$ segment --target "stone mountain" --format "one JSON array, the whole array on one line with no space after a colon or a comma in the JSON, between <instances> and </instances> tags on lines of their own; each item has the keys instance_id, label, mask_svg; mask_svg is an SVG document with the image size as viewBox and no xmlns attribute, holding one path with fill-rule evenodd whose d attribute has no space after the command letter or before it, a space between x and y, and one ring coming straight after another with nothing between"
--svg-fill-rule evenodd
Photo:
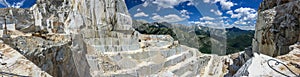
<instances>
[{"instance_id":1,"label":"stone mountain","mask_svg":"<svg viewBox=\"0 0 300 77\"><path fill-rule=\"evenodd\" d=\"M155 35L141 34L132 27L132 21L125 4L124 0L37 0L37 2L33 7L26 9L22 9L10 8L0 9L0 18L1 24L6 28L1 28L0 32L1 36L0 49L1 75L6 76L60 77L142 77L146 76L155 77L205 77L236 76L284 76L272 70L266 66L266 60L273 59L277 60L287 65L294 73L300 74L298 66L300 65L299 56L299 44L295 44L299 39L299 29L298 16L298 12L299 1L288 0L277 0L278 4L270 7L268 3L275 4L276 0L264 0L261 6L253 47L254 53L252 52L251 48L239 53L221 56L213 54L204 54L198 51L198 49L186 46L175 40L169 35ZM287 70L283 68L282 72L290 76L295 76ZM281 55L277 53L288 53L288 54L279 56L274 58L269 56ZM283 65L273 66L271 68L282 69ZM265 72L261 72L261 70L269 70ZM217 33L220 31L214 31Z\"/></svg>"}]
</instances>

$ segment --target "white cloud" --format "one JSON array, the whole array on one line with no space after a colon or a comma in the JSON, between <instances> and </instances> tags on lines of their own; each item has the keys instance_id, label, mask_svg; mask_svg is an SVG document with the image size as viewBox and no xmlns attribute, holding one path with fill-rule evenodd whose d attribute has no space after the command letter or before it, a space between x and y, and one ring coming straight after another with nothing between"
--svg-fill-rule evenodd
<instances>
[{"instance_id":1,"label":"white cloud","mask_svg":"<svg viewBox=\"0 0 300 77\"><path fill-rule=\"evenodd\" d=\"M234 24L239 25L246 25L247 23L247 22L240 20L236 21L235 20Z\"/></svg>"},{"instance_id":2,"label":"white cloud","mask_svg":"<svg viewBox=\"0 0 300 77\"><path fill-rule=\"evenodd\" d=\"M231 10L226 12L226 13L231 15L230 18L237 19L239 20L233 21L233 23L232 25L235 25L237 27L248 30L252 30L254 29L257 17L257 11L255 9L251 8L246 8L243 7L236 9L233 11Z\"/></svg>"},{"instance_id":3,"label":"white cloud","mask_svg":"<svg viewBox=\"0 0 300 77\"><path fill-rule=\"evenodd\" d=\"M217 15L220 16L223 14L221 11L212 9L209 11L212 12Z\"/></svg>"},{"instance_id":4,"label":"white cloud","mask_svg":"<svg viewBox=\"0 0 300 77\"><path fill-rule=\"evenodd\" d=\"M248 25L244 26L246 25L243 26L234 24L230 24L225 22L222 20L219 22L205 21L199 22L201 21L192 21L188 23L193 24L195 24L201 26L205 26L211 28L217 29L221 29L228 28L237 27L243 30L255 30L255 25Z\"/></svg>"},{"instance_id":5,"label":"white cloud","mask_svg":"<svg viewBox=\"0 0 300 77\"><path fill-rule=\"evenodd\" d=\"M200 22L198 21L190 21L187 23L192 24L200 24Z\"/></svg>"},{"instance_id":6,"label":"white cloud","mask_svg":"<svg viewBox=\"0 0 300 77\"><path fill-rule=\"evenodd\" d=\"M189 2L187 5L190 6L195 4L193 2Z\"/></svg>"},{"instance_id":7,"label":"white cloud","mask_svg":"<svg viewBox=\"0 0 300 77\"><path fill-rule=\"evenodd\" d=\"M186 10L184 9L179 12L182 14L188 14L190 13Z\"/></svg>"},{"instance_id":8,"label":"white cloud","mask_svg":"<svg viewBox=\"0 0 300 77\"><path fill-rule=\"evenodd\" d=\"M180 3L188 1L192 1L190 0L156 0L152 2L152 3L156 4L161 7L166 8L174 8L174 6L179 4Z\"/></svg>"},{"instance_id":9,"label":"white cloud","mask_svg":"<svg viewBox=\"0 0 300 77\"><path fill-rule=\"evenodd\" d=\"M140 7L139 9L138 7L137 11L141 11Z\"/></svg>"},{"instance_id":10,"label":"white cloud","mask_svg":"<svg viewBox=\"0 0 300 77\"><path fill-rule=\"evenodd\" d=\"M211 1L209 0L203 0L204 3L209 3Z\"/></svg>"},{"instance_id":11,"label":"white cloud","mask_svg":"<svg viewBox=\"0 0 300 77\"><path fill-rule=\"evenodd\" d=\"M204 26L215 29L223 29L232 27L233 26L227 23L224 23L224 21L217 22L207 21L199 22L201 21L195 21L197 22L194 21L192 22L188 22L191 24L199 25L200 26Z\"/></svg>"},{"instance_id":12,"label":"white cloud","mask_svg":"<svg viewBox=\"0 0 300 77\"><path fill-rule=\"evenodd\" d=\"M252 26L234 26L237 27L243 30L255 30L255 26L251 25Z\"/></svg>"},{"instance_id":13,"label":"white cloud","mask_svg":"<svg viewBox=\"0 0 300 77\"><path fill-rule=\"evenodd\" d=\"M145 7L147 7L149 5L149 1L145 1L142 6Z\"/></svg>"},{"instance_id":14,"label":"white cloud","mask_svg":"<svg viewBox=\"0 0 300 77\"><path fill-rule=\"evenodd\" d=\"M228 14L232 15L233 13L233 11L231 10L229 11L227 11L226 14Z\"/></svg>"},{"instance_id":15,"label":"white cloud","mask_svg":"<svg viewBox=\"0 0 300 77\"><path fill-rule=\"evenodd\" d=\"M152 15L159 15L156 13L152 13Z\"/></svg>"},{"instance_id":16,"label":"white cloud","mask_svg":"<svg viewBox=\"0 0 300 77\"><path fill-rule=\"evenodd\" d=\"M151 18L156 21L167 22L179 22L185 20L186 20L186 18L182 18L179 16L175 14L168 14L170 15L163 16L163 17L159 15L155 15Z\"/></svg>"},{"instance_id":17,"label":"white cloud","mask_svg":"<svg viewBox=\"0 0 300 77\"><path fill-rule=\"evenodd\" d=\"M230 1L224 0L216 0L212 3L215 3L220 2L220 4L223 10L230 10L232 6L233 8L234 4L235 6L236 4ZM208 1L209 1L210 0L208 0Z\"/></svg>"},{"instance_id":18,"label":"white cloud","mask_svg":"<svg viewBox=\"0 0 300 77\"><path fill-rule=\"evenodd\" d=\"M202 21L204 22L196 21L192 21L188 23L193 24L195 24L203 26L213 25L217 25L216 24L210 21Z\"/></svg>"},{"instance_id":19,"label":"white cloud","mask_svg":"<svg viewBox=\"0 0 300 77\"><path fill-rule=\"evenodd\" d=\"M226 16L222 16L224 17L218 17L221 19L225 19L230 18Z\"/></svg>"},{"instance_id":20,"label":"white cloud","mask_svg":"<svg viewBox=\"0 0 300 77\"><path fill-rule=\"evenodd\" d=\"M233 6L235 5L231 2L229 1L220 1L221 6L222 4L222 9L229 10L230 10L232 6Z\"/></svg>"},{"instance_id":21,"label":"white cloud","mask_svg":"<svg viewBox=\"0 0 300 77\"><path fill-rule=\"evenodd\" d=\"M229 28L234 27L234 26L244 30L254 30L255 28L256 21L257 17L257 11L255 9L251 8L246 8L242 7L234 10L230 10L225 13L230 15L229 17L225 16L220 17L216 18L212 18L212 17L205 16L199 19L201 20L199 21L188 22L193 24L205 26L213 28ZM216 10L210 10L210 12L216 12ZM238 20L235 20L236 19Z\"/></svg>"},{"instance_id":22,"label":"white cloud","mask_svg":"<svg viewBox=\"0 0 300 77\"><path fill-rule=\"evenodd\" d=\"M200 18L200 20L204 20L207 21L211 20L215 20L216 19L208 16L203 16L205 17Z\"/></svg>"},{"instance_id":23,"label":"white cloud","mask_svg":"<svg viewBox=\"0 0 300 77\"><path fill-rule=\"evenodd\" d=\"M232 9L231 11L227 11L226 13L231 15L231 18L235 18L245 20L255 20L257 17L257 11L256 10L251 8L247 8L241 7L242 8L235 9L233 13Z\"/></svg>"},{"instance_id":24,"label":"white cloud","mask_svg":"<svg viewBox=\"0 0 300 77\"><path fill-rule=\"evenodd\" d=\"M135 13L134 17L148 17L150 15L143 13L145 12L140 12L136 14Z\"/></svg>"},{"instance_id":25,"label":"white cloud","mask_svg":"<svg viewBox=\"0 0 300 77\"><path fill-rule=\"evenodd\" d=\"M192 21L188 23L193 24L204 26L206 26L212 28L220 28L218 29L230 28L234 26L244 30L254 30L255 28L255 22L257 21L253 20L246 20L240 19L235 21L230 18L229 18L225 16L216 18L208 17L207 16L205 17L200 18L200 21ZM229 23L232 22L234 23Z\"/></svg>"},{"instance_id":26,"label":"white cloud","mask_svg":"<svg viewBox=\"0 0 300 77\"><path fill-rule=\"evenodd\" d=\"M183 17L190 18L189 14L193 14L189 12L188 11L184 9L180 11L181 16Z\"/></svg>"}]
</instances>

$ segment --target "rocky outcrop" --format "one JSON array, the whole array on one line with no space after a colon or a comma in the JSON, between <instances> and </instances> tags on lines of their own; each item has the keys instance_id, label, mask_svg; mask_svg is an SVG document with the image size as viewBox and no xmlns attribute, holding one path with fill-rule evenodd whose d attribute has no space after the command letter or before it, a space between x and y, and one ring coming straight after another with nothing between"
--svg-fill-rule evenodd
<instances>
[{"instance_id":1,"label":"rocky outcrop","mask_svg":"<svg viewBox=\"0 0 300 77\"><path fill-rule=\"evenodd\" d=\"M1 71L1 73L0 71L1 76L10 77L16 77L14 76L21 77L19 76L24 77L28 76L39 77L52 77L52 76L48 74L48 73L44 71L29 60L17 51L12 48L9 46L5 44L3 44L3 40L0 44L0 50L1 56L0 60L1 66L0 64Z\"/></svg>"},{"instance_id":2,"label":"rocky outcrop","mask_svg":"<svg viewBox=\"0 0 300 77\"><path fill-rule=\"evenodd\" d=\"M299 17L300 19L299 14L300 9L299 7L300 3L299 1L289 0L264 0L260 7L260 9L258 15L258 21L257 19L255 38L253 41L253 50L256 52L262 53L271 56L277 56L281 55L286 54L289 52L289 46L295 43L300 41L300 37L299 32L300 34Z\"/></svg>"},{"instance_id":3,"label":"rocky outcrop","mask_svg":"<svg viewBox=\"0 0 300 77\"><path fill-rule=\"evenodd\" d=\"M197 76L222 76L224 73L220 67L223 67L223 57L211 55L203 55L196 49L181 45L170 36L166 35L143 35L133 29L131 18L126 9L124 0L56 0L52 1L44 0L37 0L37 4L28 9L17 9L11 8L1 10L2 19L4 25L13 25L17 29L9 29L7 34L2 34L6 36L1 38L4 42L16 50L37 66L51 75L57 77L91 77L102 77L111 76L115 77L134 76L180 76L184 77ZM210 67L214 67L219 66L213 70L210 70Z\"/></svg>"},{"instance_id":4,"label":"rocky outcrop","mask_svg":"<svg viewBox=\"0 0 300 77\"><path fill-rule=\"evenodd\" d=\"M69 77L73 76L77 77L136 77L153 76L174 77L201 77L240 76L262 76L260 75L252 75L254 70L246 70L254 68L248 66L259 66L258 63L270 58L264 55L260 56L254 55L255 57L251 59L253 55L250 48L243 52L224 56L220 56L209 54L202 54L196 49L185 46L168 35L147 35L141 34L132 28L132 20L126 9L124 0L38 0L36 5L28 9L17 9L13 8L5 9L1 9L0 20L2 24L9 27L6 34L6 30L0 30L4 33L2 37L4 48L0 48L4 54L4 62L12 66L13 72L8 68L3 70L8 74L12 73L23 76L42 76ZM285 44L294 43L295 39L288 39L297 36L299 26L295 20L299 17L292 17L298 13L292 10L278 11L272 9L276 11L268 10L262 10L261 14L270 14L269 15L260 15L261 21L269 19L266 23L258 22L258 24L267 24L267 28L260 31L259 29L266 26L257 26L258 30L256 34L257 40L254 44L254 50L268 53L267 51L260 51L269 48L273 51L281 52L285 50ZM294 57L298 56L298 50L296 55L288 55L285 57L277 57L282 60L290 60L292 65L298 65L297 60L289 58L290 56ZM290 7L295 7L294 3L288 3ZM217 30L213 33L223 33ZM296 49L297 45L289 49ZM281 7L288 6L282 3ZM261 68L267 64L262 63ZM283 19L278 15L283 14ZM282 21L278 27L277 23ZM277 15L272 15L275 11ZM265 35L270 35L267 39ZM273 57L275 52L271 52ZM287 11L287 15L283 12ZM275 26L271 23L275 22ZM277 28L279 32L276 33ZM0 67L4 67L2 64Z\"/></svg>"},{"instance_id":5,"label":"rocky outcrop","mask_svg":"<svg viewBox=\"0 0 300 77\"><path fill-rule=\"evenodd\" d=\"M256 26L256 30L255 37L252 44L252 48L254 52L253 57L243 64L239 69L234 75L235 77L246 76L254 77L259 76L289 76L293 77L294 76L298 76L300 68L299 67L299 59L298 61L299 56L297 56L299 53L299 44L294 43L299 43L300 39L300 34L299 36L300 31L299 20L299 1L295 0L264 0L261 4L259 9L257 22Z\"/></svg>"},{"instance_id":6,"label":"rocky outcrop","mask_svg":"<svg viewBox=\"0 0 300 77\"><path fill-rule=\"evenodd\" d=\"M296 44L289 47L294 50L291 51L291 52L285 55L279 56L275 58L273 58L269 56L263 54L259 54L255 53L253 58L252 58L245 63L238 71L234 76L236 77L247 76L252 77L271 76L279 77L284 76L296 77L299 76L300 70L299 64L300 66L299 54L300 52L299 47L300 49L299 44Z\"/></svg>"},{"instance_id":7,"label":"rocky outcrop","mask_svg":"<svg viewBox=\"0 0 300 77\"><path fill-rule=\"evenodd\" d=\"M53 35L55 36L43 36L45 37L44 39L39 37L25 36L20 36L15 38L5 39L4 40L5 43L10 45L12 47L17 50L27 58L38 66L40 66L41 69L49 73L50 75L55 76L79 76L77 71L76 69L80 67L76 67L74 57L71 56L77 53L72 52L71 48L69 44L71 44L70 37L71 36L57 36ZM87 71L88 73L88 70L83 70L85 71L79 71L82 72ZM79 57L81 56L76 56Z\"/></svg>"},{"instance_id":8,"label":"rocky outcrop","mask_svg":"<svg viewBox=\"0 0 300 77\"><path fill-rule=\"evenodd\" d=\"M260 5L259 10L260 11L262 11L270 9L283 4L290 2L296 1L298 0L263 0Z\"/></svg>"},{"instance_id":9,"label":"rocky outcrop","mask_svg":"<svg viewBox=\"0 0 300 77\"><path fill-rule=\"evenodd\" d=\"M139 47L137 36L132 36L133 30L131 27L131 19L126 9L124 0L57 0L53 1L41 0L37 0L35 5L28 9L19 9L13 8L5 9L1 9L1 16L2 25L12 27L8 25L13 25L17 29L8 30L8 34L2 34L5 35L10 35L6 37L2 37L2 40L13 48L19 51L23 55L42 69L42 70L47 71L50 75L60 77L67 77L71 76L80 77L87 77L92 76L90 69L93 73L95 71L91 69L96 67L89 67L92 65L101 66L96 63L89 63L90 58L88 54L94 54L106 52L119 51L127 51L140 48Z\"/></svg>"}]
</instances>

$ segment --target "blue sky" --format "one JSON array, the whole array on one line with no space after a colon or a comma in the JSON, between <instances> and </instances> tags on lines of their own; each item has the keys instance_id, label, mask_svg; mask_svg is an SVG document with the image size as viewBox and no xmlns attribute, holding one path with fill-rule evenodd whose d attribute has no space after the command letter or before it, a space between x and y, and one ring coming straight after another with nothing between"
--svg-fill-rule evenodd
<instances>
[{"instance_id":1,"label":"blue sky","mask_svg":"<svg viewBox=\"0 0 300 77\"><path fill-rule=\"evenodd\" d=\"M257 12L259 5L262 0L125 0L128 9L133 19L138 20L144 20L150 22L163 22L176 23L188 25L198 25L214 27L218 28L219 27L223 28L226 27L230 27L235 26L244 29L248 29L254 30L257 16ZM35 4L36 0L0 0L0 8L10 7L21 8L28 8Z\"/></svg>"},{"instance_id":2,"label":"blue sky","mask_svg":"<svg viewBox=\"0 0 300 77\"><path fill-rule=\"evenodd\" d=\"M0 8L12 7L17 8L30 8L32 6L36 3L36 0L0 0Z\"/></svg>"},{"instance_id":3,"label":"blue sky","mask_svg":"<svg viewBox=\"0 0 300 77\"><path fill-rule=\"evenodd\" d=\"M253 30L255 26L257 16L257 12L259 5L262 0L125 0L126 2L127 7L133 19L138 20L144 20L150 22L163 22L176 23L190 25L195 24L204 26L219 27L230 27L235 26L240 28L249 30L249 29Z\"/></svg>"}]
</instances>

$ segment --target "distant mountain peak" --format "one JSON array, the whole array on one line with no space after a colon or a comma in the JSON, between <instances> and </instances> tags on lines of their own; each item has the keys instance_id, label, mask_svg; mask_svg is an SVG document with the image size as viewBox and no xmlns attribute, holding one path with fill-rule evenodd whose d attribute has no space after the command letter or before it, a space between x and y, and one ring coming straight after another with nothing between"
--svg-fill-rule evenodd
<instances>
[{"instance_id":1,"label":"distant mountain peak","mask_svg":"<svg viewBox=\"0 0 300 77\"><path fill-rule=\"evenodd\" d=\"M230 31L243 31L243 30L237 27L233 26L232 28L228 28L225 30Z\"/></svg>"}]
</instances>

